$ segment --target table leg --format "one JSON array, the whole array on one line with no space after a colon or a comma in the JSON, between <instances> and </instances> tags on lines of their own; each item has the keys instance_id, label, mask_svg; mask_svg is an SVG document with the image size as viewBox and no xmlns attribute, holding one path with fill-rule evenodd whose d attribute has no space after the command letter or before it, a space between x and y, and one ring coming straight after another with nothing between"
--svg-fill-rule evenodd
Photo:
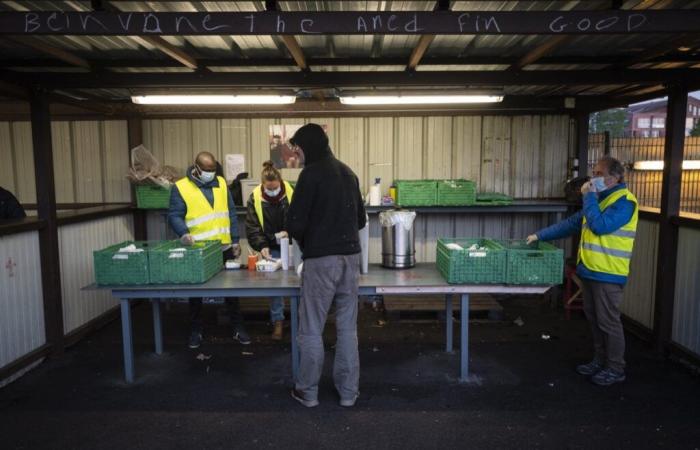
<instances>
[{"instance_id":1,"label":"table leg","mask_svg":"<svg viewBox=\"0 0 700 450\"><path fill-rule=\"evenodd\" d=\"M161 301L157 298L150 299L152 303L153 317L154 334L155 346L155 353L158 355L162 355L163 351L162 318L161 317Z\"/></svg>"},{"instance_id":2,"label":"table leg","mask_svg":"<svg viewBox=\"0 0 700 450\"><path fill-rule=\"evenodd\" d=\"M299 351L297 338L298 336L298 313L299 297L292 296L290 300L291 343L292 363L292 370L293 380L296 381L299 367Z\"/></svg>"},{"instance_id":3,"label":"table leg","mask_svg":"<svg viewBox=\"0 0 700 450\"><path fill-rule=\"evenodd\" d=\"M469 294L461 294L460 311L460 381L467 381L469 374L469 356L468 345L469 323Z\"/></svg>"},{"instance_id":4,"label":"table leg","mask_svg":"<svg viewBox=\"0 0 700 450\"><path fill-rule=\"evenodd\" d=\"M445 295L445 309L446 331L446 347L445 351L449 353L453 351L453 316L452 299L452 295Z\"/></svg>"},{"instance_id":5,"label":"table leg","mask_svg":"<svg viewBox=\"0 0 700 450\"><path fill-rule=\"evenodd\" d=\"M125 379L127 383L132 383L134 380L134 364L133 341L131 315L130 303L128 299L120 299L121 311L122 333L123 345L124 367Z\"/></svg>"}]
</instances>

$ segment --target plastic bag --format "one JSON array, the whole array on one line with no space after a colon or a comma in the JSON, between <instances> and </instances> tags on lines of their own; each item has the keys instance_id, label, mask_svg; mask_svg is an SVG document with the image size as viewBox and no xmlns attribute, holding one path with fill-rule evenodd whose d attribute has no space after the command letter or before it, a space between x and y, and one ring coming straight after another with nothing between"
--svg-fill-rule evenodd
<instances>
[{"instance_id":1,"label":"plastic bag","mask_svg":"<svg viewBox=\"0 0 700 450\"><path fill-rule=\"evenodd\" d=\"M132 183L137 184L156 185L167 188L171 187L181 176L178 170L171 166L161 166L158 161L153 155L145 146L139 145L131 150L131 166L127 177Z\"/></svg>"},{"instance_id":2,"label":"plastic bag","mask_svg":"<svg viewBox=\"0 0 700 450\"><path fill-rule=\"evenodd\" d=\"M392 227L399 224L406 230L410 230L413 226L414 221L416 217L416 211L384 211L379 214L379 221L382 227Z\"/></svg>"}]
</instances>

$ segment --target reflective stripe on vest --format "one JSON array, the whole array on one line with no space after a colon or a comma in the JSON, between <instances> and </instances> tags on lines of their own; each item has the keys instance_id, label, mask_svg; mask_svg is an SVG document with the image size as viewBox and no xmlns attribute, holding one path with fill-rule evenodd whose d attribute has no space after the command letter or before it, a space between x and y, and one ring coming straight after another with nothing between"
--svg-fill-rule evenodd
<instances>
[{"instance_id":1,"label":"reflective stripe on vest","mask_svg":"<svg viewBox=\"0 0 700 450\"><path fill-rule=\"evenodd\" d=\"M597 235L590 229L584 215L578 258L578 262L582 262L588 269L599 272L622 276L628 276L638 219L638 202L634 195L627 189L621 189L612 193L598 204L602 212L622 197L634 203L634 211L629 221L616 231L602 235Z\"/></svg>"},{"instance_id":2,"label":"reflective stripe on vest","mask_svg":"<svg viewBox=\"0 0 700 450\"><path fill-rule=\"evenodd\" d=\"M213 206L209 203L200 187L186 177L177 182L176 185L187 207L185 221L191 235L196 241L209 240L217 240L224 244L231 244L230 221L228 203L228 190L225 180L221 177L217 177L219 187L213 187L212 191L214 199Z\"/></svg>"},{"instance_id":3,"label":"reflective stripe on vest","mask_svg":"<svg viewBox=\"0 0 700 450\"><path fill-rule=\"evenodd\" d=\"M262 230L264 231L264 223L262 201L263 203L262 190L262 185L258 185L253 192L254 208L260 224ZM285 195L287 198L290 205L292 200L294 190L291 186L287 181L283 181L285 186Z\"/></svg>"}]
</instances>

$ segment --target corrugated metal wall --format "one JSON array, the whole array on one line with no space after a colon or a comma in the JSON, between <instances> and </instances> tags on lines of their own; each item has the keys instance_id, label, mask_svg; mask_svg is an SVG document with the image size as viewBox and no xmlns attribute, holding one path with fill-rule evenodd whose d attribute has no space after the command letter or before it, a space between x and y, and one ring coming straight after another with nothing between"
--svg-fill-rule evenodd
<instances>
[{"instance_id":1,"label":"corrugated metal wall","mask_svg":"<svg viewBox=\"0 0 700 450\"><path fill-rule=\"evenodd\" d=\"M68 333L102 314L119 303L106 291L81 291L81 288L94 282L93 251L101 249L109 245L133 239L133 220L131 215L123 215L87 222L59 227L60 254L62 293L64 324L64 332Z\"/></svg>"},{"instance_id":2,"label":"corrugated metal wall","mask_svg":"<svg viewBox=\"0 0 700 450\"><path fill-rule=\"evenodd\" d=\"M312 122L327 124L330 143L337 157L353 167L366 191L375 177L381 177L385 194L393 179L450 178L464 178L476 180L483 191L499 191L521 198L563 197L563 187L567 174L567 160L572 151L569 116L469 116L439 117L418 117L342 118L281 119L277 118L233 119L173 119L144 121L144 143L162 163L173 166L183 172L199 151L211 151L220 161L225 154L240 153L246 156L246 169L256 178L264 160L269 159L268 129L270 124L298 124Z\"/></svg>"},{"instance_id":3,"label":"corrugated metal wall","mask_svg":"<svg viewBox=\"0 0 700 450\"><path fill-rule=\"evenodd\" d=\"M130 188L125 178L129 166L127 125L126 121L52 121L52 141L54 152L54 165L57 203L130 202ZM0 185L16 194L21 203L36 203L35 183L32 146L31 126L29 122L0 122Z\"/></svg>"},{"instance_id":4,"label":"corrugated metal wall","mask_svg":"<svg viewBox=\"0 0 700 450\"><path fill-rule=\"evenodd\" d=\"M0 368L45 344L45 334L41 270L39 252L38 232L35 231L0 237Z\"/></svg>"},{"instance_id":5,"label":"corrugated metal wall","mask_svg":"<svg viewBox=\"0 0 700 450\"><path fill-rule=\"evenodd\" d=\"M672 340L700 356L700 230L681 227L679 233L679 242L676 277L676 288L674 304L674 318L672 336Z\"/></svg>"},{"instance_id":6,"label":"corrugated metal wall","mask_svg":"<svg viewBox=\"0 0 700 450\"><path fill-rule=\"evenodd\" d=\"M640 219L638 226L630 269L630 275L624 291L624 298L621 308L623 314L643 325L651 329L654 321L654 303L656 276L656 269L659 226L657 222Z\"/></svg>"}]
</instances>

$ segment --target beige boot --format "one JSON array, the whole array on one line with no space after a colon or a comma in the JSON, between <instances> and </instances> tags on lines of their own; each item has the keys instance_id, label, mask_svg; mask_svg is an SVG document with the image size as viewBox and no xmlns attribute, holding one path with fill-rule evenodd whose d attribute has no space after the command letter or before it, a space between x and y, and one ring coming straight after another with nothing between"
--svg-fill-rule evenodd
<instances>
[{"instance_id":1,"label":"beige boot","mask_svg":"<svg viewBox=\"0 0 700 450\"><path fill-rule=\"evenodd\" d=\"M277 341L281 341L283 337L283 321L275 321L273 324L273 332L271 336L271 339Z\"/></svg>"}]
</instances>

